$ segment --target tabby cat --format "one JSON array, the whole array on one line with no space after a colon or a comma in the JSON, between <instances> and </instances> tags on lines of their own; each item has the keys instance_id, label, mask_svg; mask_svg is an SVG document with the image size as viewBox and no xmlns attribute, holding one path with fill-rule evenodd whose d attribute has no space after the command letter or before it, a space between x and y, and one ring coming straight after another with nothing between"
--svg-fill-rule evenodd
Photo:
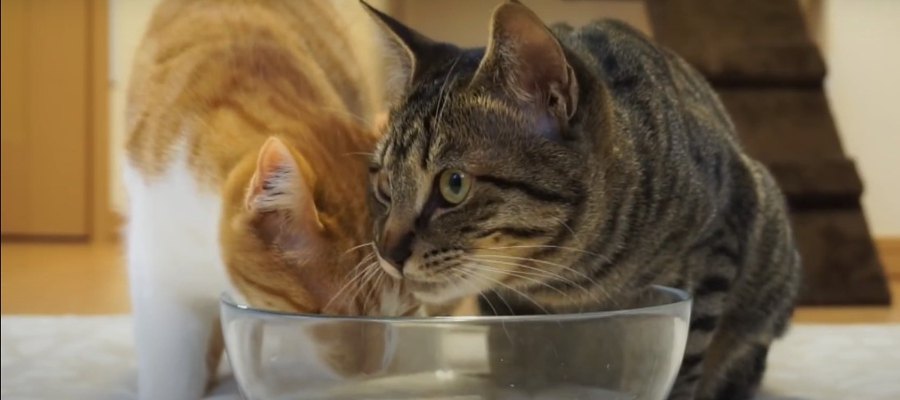
<instances>
[{"instance_id":1,"label":"tabby cat","mask_svg":"<svg viewBox=\"0 0 900 400\"><path fill-rule=\"evenodd\" d=\"M382 273L369 246L355 247L371 241L367 196L367 157L377 137L360 119L372 119L376 97L366 84L347 23L327 2L285 1L168 1L159 5L139 49L129 92L126 182L130 202L127 247L136 328L140 399L199 399L208 379L212 378L221 353L221 331L217 323L219 293L229 288L253 306L281 311L336 314L402 314L415 310L410 298L399 292L400 284ZM356 350L367 340L379 341L380 332L315 332L321 354L339 372L376 368ZM380 360L380 354L362 354Z\"/></svg>"},{"instance_id":2,"label":"tabby cat","mask_svg":"<svg viewBox=\"0 0 900 400\"><path fill-rule=\"evenodd\" d=\"M723 107L705 80L683 60L619 21L602 20L577 29L561 24L548 29L532 11L515 1L502 4L493 13L487 49L465 49L431 40L378 11L367 7L383 28L400 73L385 137L379 142L371 168L376 245L382 267L394 276L401 276L419 300L438 303L482 292L482 310L495 313L560 313L628 307L641 303L653 283L686 288L695 298L685 356L670 399L743 399L751 397L761 380L769 344L786 330L797 291L800 265L780 190L762 165L745 154Z\"/></svg>"}]
</instances>

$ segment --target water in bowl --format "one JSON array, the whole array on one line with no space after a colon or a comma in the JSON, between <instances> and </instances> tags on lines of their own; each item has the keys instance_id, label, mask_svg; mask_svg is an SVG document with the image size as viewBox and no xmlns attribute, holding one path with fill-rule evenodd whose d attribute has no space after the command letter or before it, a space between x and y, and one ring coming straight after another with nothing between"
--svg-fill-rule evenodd
<instances>
[{"instance_id":1,"label":"water in bowl","mask_svg":"<svg viewBox=\"0 0 900 400\"><path fill-rule=\"evenodd\" d=\"M556 319L546 316L531 318L441 318L425 320L383 319L352 319L286 316L276 314L249 312L237 307L223 307L223 326L233 369L246 399L609 399L664 399L672 383L682 357L687 331L689 300L686 307L657 307L596 317L588 315Z\"/></svg>"}]
</instances>

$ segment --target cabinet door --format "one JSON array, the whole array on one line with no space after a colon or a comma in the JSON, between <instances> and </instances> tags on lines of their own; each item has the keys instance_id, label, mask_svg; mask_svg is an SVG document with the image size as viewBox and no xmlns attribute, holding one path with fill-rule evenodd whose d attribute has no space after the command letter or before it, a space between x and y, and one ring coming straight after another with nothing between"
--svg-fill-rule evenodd
<instances>
[{"instance_id":1,"label":"cabinet door","mask_svg":"<svg viewBox=\"0 0 900 400\"><path fill-rule=\"evenodd\" d=\"M2 7L2 233L4 237L14 236L78 238L88 236L89 220L90 168L89 162L90 142L87 128L90 121L90 61L89 0L2 0Z\"/></svg>"}]
</instances>

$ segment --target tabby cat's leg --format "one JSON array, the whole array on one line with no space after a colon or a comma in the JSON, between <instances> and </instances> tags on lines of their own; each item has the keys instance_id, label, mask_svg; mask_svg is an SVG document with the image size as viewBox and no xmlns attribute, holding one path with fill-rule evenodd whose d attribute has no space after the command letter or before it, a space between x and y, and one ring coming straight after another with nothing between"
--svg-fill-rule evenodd
<instances>
[{"instance_id":1,"label":"tabby cat's leg","mask_svg":"<svg viewBox=\"0 0 900 400\"><path fill-rule=\"evenodd\" d=\"M716 335L709 349L710 360L697 398L704 400L747 400L753 398L765 371L767 354L771 340L760 338L756 340L749 338L742 334L736 334L724 329Z\"/></svg>"},{"instance_id":2,"label":"tabby cat's leg","mask_svg":"<svg viewBox=\"0 0 900 400\"><path fill-rule=\"evenodd\" d=\"M768 350L772 341L786 331L793 308L793 278L772 280L770 285L753 285L751 289L732 294L739 296L734 307L729 307L724 314L719 328L707 353L698 399L705 400L740 400L752 398L758 387L764 374ZM792 249L783 256L764 258L767 265L777 266L776 271L768 270L760 270L752 275L767 276L775 276L778 270L796 270L799 260Z\"/></svg>"},{"instance_id":3,"label":"tabby cat's leg","mask_svg":"<svg viewBox=\"0 0 900 400\"><path fill-rule=\"evenodd\" d=\"M710 254L707 250L702 250L689 257L689 268L693 270L692 287L693 301L688 338L682 363L669 397L670 400L691 400L695 399L704 376L704 371L708 356L707 351L718 330L731 284L738 270L734 257L727 252L715 249L723 249L729 245L725 242L732 238L720 237L718 242L708 244L707 249L714 249Z\"/></svg>"},{"instance_id":4,"label":"tabby cat's leg","mask_svg":"<svg viewBox=\"0 0 900 400\"><path fill-rule=\"evenodd\" d=\"M763 212L759 229L755 230L754 240L749 241L747 253L751 255L741 272L740 282L735 282L729 292L728 304L723 314L719 329L709 349L698 399L707 400L739 400L752 398L763 376L770 344L785 332L790 322L800 274L800 260L793 243L783 210L770 204Z\"/></svg>"},{"instance_id":5,"label":"tabby cat's leg","mask_svg":"<svg viewBox=\"0 0 900 400\"><path fill-rule=\"evenodd\" d=\"M694 302L691 318L687 343L683 360L668 400L693 400L696 396L700 382L704 374L704 366L707 355L707 350L716 332L721 311L723 295L716 295L696 296Z\"/></svg>"}]
</instances>

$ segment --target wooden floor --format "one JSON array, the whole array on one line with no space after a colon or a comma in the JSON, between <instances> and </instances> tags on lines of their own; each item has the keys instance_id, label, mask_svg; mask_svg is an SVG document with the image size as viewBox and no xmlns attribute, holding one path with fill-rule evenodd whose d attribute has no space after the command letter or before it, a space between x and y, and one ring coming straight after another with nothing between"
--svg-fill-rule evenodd
<instances>
[{"instance_id":1,"label":"wooden floor","mask_svg":"<svg viewBox=\"0 0 900 400\"><path fill-rule=\"evenodd\" d=\"M120 246L111 243L99 245L68 244L4 243L0 245L2 274L0 278L0 312L19 314L96 314L127 313L129 309L127 275Z\"/></svg>"},{"instance_id":2,"label":"wooden floor","mask_svg":"<svg viewBox=\"0 0 900 400\"><path fill-rule=\"evenodd\" d=\"M96 245L65 244L4 243L0 246L2 270L0 293L0 311L4 314L96 314L127 313L129 309L127 277L120 246L112 243ZM900 323L900 240L879 241L880 252L891 280L891 287L895 301L893 307L801 307L795 314L795 321L807 323Z\"/></svg>"}]
</instances>

